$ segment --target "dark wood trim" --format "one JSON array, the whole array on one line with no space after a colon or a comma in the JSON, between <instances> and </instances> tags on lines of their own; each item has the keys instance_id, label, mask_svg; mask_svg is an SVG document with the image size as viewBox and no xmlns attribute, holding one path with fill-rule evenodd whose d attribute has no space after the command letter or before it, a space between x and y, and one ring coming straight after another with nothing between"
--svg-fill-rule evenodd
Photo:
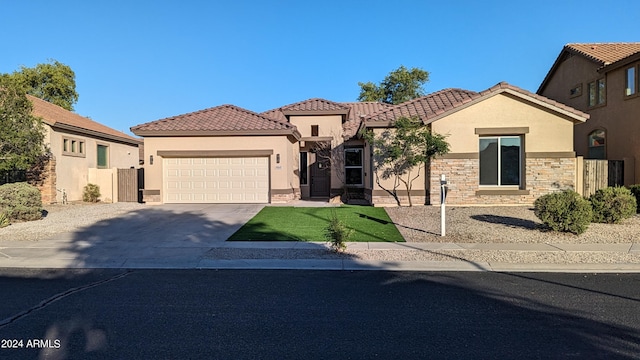
<instances>
[{"instance_id":1,"label":"dark wood trim","mask_svg":"<svg viewBox=\"0 0 640 360\"><path fill-rule=\"evenodd\" d=\"M272 155L275 152L272 150L157 150L157 156L175 158L201 158L224 157L264 157Z\"/></svg>"},{"instance_id":2,"label":"dark wood trim","mask_svg":"<svg viewBox=\"0 0 640 360\"><path fill-rule=\"evenodd\" d=\"M473 153L451 153L445 154L441 156L436 157L436 159L479 159L479 153L475 152Z\"/></svg>"},{"instance_id":3,"label":"dark wood trim","mask_svg":"<svg viewBox=\"0 0 640 360\"><path fill-rule=\"evenodd\" d=\"M486 195L518 195L529 195L531 191L527 190L510 190L504 189L506 190L477 190L476 193L477 196Z\"/></svg>"},{"instance_id":4,"label":"dark wood trim","mask_svg":"<svg viewBox=\"0 0 640 360\"><path fill-rule=\"evenodd\" d=\"M150 189L143 189L142 191L143 195L160 195L160 190Z\"/></svg>"},{"instance_id":5,"label":"dark wood trim","mask_svg":"<svg viewBox=\"0 0 640 360\"><path fill-rule=\"evenodd\" d=\"M475 134L480 135L520 135L524 134L529 133L529 127L503 127L499 128L475 128Z\"/></svg>"},{"instance_id":6,"label":"dark wood trim","mask_svg":"<svg viewBox=\"0 0 640 360\"><path fill-rule=\"evenodd\" d=\"M526 158L574 158L576 157L576 153L572 151L568 152L526 152L525 155Z\"/></svg>"},{"instance_id":7,"label":"dark wood trim","mask_svg":"<svg viewBox=\"0 0 640 360\"><path fill-rule=\"evenodd\" d=\"M311 137L303 137L299 139L299 141L316 142L332 141L333 139L333 137L327 137L313 136Z\"/></svg>"}]
</instances>

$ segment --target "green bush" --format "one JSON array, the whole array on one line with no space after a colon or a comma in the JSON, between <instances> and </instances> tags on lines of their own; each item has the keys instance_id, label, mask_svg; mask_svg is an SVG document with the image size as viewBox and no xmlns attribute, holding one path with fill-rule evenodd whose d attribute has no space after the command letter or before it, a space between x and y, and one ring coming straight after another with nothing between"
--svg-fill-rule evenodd
<instances>
[{"instance_id":1,"label":"green bush","mask_svg":"<svg viewBox=\"0 0 640 360\"><path fill-rule=\"evenodd\" d=\"M24 182L19 183L13 183L0 186L0 211L5 212L7 216L11 220L21 220L25 221L38 220L42 218L42 205L41 194L37 188Z\"/></svg>"},{"instance_id":2,"label":"green bush","mask_svg":"<svg viewBox=\"0 0 640 360\"><path fill-rule=\"evenodd\" d=\"M593 221L600 223L618 223L622 220L631 217L636 213L637 207L636 199L632 194L630 190L624 187L609 187L597 190L589 199L593 210Z\"/></svg>"},{"instance_id":3,"label":"green bush","mask_svg":"<svg viewBox=\"0 0 640 360\"><path fill-rule=\"evenodd\" d=\"M534 202L534 213L544 224L555 231L570 232L576 234L580 234L586 231L591 221L592 215L591 204L579 194L571 190L563 190L565 191L547 194L540 197Z\"/></svg>"},{"instance_id":4,"label":"green bush","mask_svg":"<svg viewBox=\"0 0 640 360\"><path fill-rule=\"evenodd\" d=\"M6 227L6 226L10 225L10 220L6 212L2 211L0 211L0 228Z\"/></svg>"},{"instance_id":5,"label":"green bush","mask_svg":"<svg viewBox=\"0 0 640 360\"><path fill-rule=\"evenodd\" d=\"M346 250L346 242L351 235L353 231L353 229L348 228L343 221L339 219L335 210L331 210L331 217L328 225L325 231L325 235L330 244L331 249L336 252L340 252Z\"/></svg>"},{"instance_id":6,"label":"green bush","mask_svg":"<svg viewBox=\"0 0 640 360\"><path fill-rule=\"evenodd\" d=\"M637 205L636 212L639 213L640 213L640 184L635 184L637 185L632 185L630 188L631 193L635 196L636 201Z\"/></svg>"},{"instance_id":7,"label":"green bush","mask_svg":"<svg viewBox=\"0 0 640 360\"><path fill-rule=\"evenodd\" d=\"M84 187L83 194L83 201L86 202L92 202L94 203L99 201L99 197L101 196L99 186L95 184L89 183Z\"/></svg>"}]
</instances>

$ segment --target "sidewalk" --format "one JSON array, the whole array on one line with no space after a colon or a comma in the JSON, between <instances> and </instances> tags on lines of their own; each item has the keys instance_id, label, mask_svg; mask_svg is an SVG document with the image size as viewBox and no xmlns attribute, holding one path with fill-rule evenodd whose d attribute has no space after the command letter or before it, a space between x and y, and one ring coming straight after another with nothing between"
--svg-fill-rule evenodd
<instances>
[{"instance_id":1,"label":"sidewalk","mask_svg":"<svg viewBox=\"0 0 640 360\"><path fill-rule=\"evenodd\" d=\"M544 244L494 243L483 244L469 243L349 243L346 254L335 254L330 252L326 243L308 242L223 242L196 244L175 242L150 246L142 246L131 241L117 241L108 246L95 247L88 241L82 244L75 243L71 246L69 237L60 236L46 241L0 241L0 268L138 268L161 269L285 269L330 270L453 271L542 272L640 272L640 243L614 244ZM580 262L582 258L611 259L606 261ZM549 258L576 259L566 262L544 260ZM526 261L529 257L537 261Z\"/></svg>"}]
</instances>

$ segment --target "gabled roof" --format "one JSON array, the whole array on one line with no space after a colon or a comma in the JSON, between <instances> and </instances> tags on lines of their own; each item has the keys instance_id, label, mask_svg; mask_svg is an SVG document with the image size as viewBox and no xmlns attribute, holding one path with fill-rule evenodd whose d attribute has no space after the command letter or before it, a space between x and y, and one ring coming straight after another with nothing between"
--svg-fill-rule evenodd
<instances>
[{"instance_id":1,"label":"gabled roof","mask_svg":"<svg viewBox=\"0 0 640 360\"><path fill-rule=\"evenodd\" d=\"M599 66L598 72L606 72L610 69L616 68L616 64L622 62L626 59L640 53L640 42L635 42L631 43L571 43L565 45L539 87L536 93L540 94L544 89L561 63L573 55L581 56Z\"/></svg>"},{"instance_id":2,"label":"gabled roof","mask_svg":"<svg viewBox=\"0 0 640 360\"><path fill-rule=\"evenodd\" d=\"M501 82L490 88L479 93L460 89L445 89L395 106L387 110L366 117L361 126L370 127L390 127L394 121L401 117L418 117L423 123L427 124L449 115L455 112L499 94L507 93L511 95L546 108L550 110L568 117L577 122L583 122L590 118L588 114L568 106L509 84L505 82Z\"/></svg>"},{"instance_id":3,"label":"gabled roof","mask_svg":"<svg viewBox=\"0 0 640 360\"><path fill-rule=\"evenodd\" d=\"M161 136L165 135L178 136L217 135L292 135L297 138L301 136L295 127L288 123L270 118L233 105L222 105L202 110L163 119L131 127L131 131L135 134L141 136Z\"/></svg>"},{"instance_id":4,"label":"gabled roof","mask_svg":"<svg viewBox=\"0 0 640 360\"><path fill-rule=\"evenodd\" d=\"M356 135L362 121L366 116L392 108L395 105L377 102L349 102L341 104L348 106L350 109L347 120L343 124L343 129L346 137L352 137Z\"/></svg>"},{"instance_id":5,"label":"gabled roof","mask_svg":"<svg viewBox=\"0 0 640 360\"><path fill-rule=\"evenodd\" d=\"M87 118L67 110L59 106L33 96L27 95L28 99L33 103L33 114L38 117L42 118L43 122L54 128L58 128L64 130L73 131L89 135L136 145L140 145L143 141Z\"/></svg>"}]
</instances>

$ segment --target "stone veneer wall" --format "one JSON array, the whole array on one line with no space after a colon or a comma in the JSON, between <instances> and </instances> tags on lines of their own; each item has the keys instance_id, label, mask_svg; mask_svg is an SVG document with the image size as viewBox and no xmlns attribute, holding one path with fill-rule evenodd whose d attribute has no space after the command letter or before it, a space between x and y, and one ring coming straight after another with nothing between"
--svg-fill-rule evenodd
<instances>
[{"instance_id":1,"label":"stone veneer wall","mask_svg":"<svg viewBox=\"0 0 640 360\"><path fill-rule=\"evenodd\" d=\"M57 198L56 183L57 179L56 174L56 158L51 154L50 156L42 158L39 164L27 172L27 182L32 185L37 187L41 194L42 204L53 204L57 202Z\"/></svg>"},{"instance_id":2,"label":"stone veneer wall","mask_svg":"<svg viewBox=\"0 0 640 360\"><path fill-rule=\"evenodd\" d=\"M286 193L272 193L271 196L271 203L285 203L291 201L296 200L301 198L301 194L300 189L294 189L290 192Z\"/></svg>"},{"instance_id":3,"label":"stone veneer wall","mask_svg":"<svg viewBox=\"0 0 640 360\"><path fill-rule=\"evenodd\" d=\"M479 188L479 159L449 159L442 158L432 160L431 165L430 189L431 204L440 205L440 174L446 174L448 184L447 204L456 205L531 205L539 197L550 192L575 188L576 164L576 158L526 158L525 171L526 190L529 194L507 195L477 195L476 192Z\"/></svg>"}]
</instances>

